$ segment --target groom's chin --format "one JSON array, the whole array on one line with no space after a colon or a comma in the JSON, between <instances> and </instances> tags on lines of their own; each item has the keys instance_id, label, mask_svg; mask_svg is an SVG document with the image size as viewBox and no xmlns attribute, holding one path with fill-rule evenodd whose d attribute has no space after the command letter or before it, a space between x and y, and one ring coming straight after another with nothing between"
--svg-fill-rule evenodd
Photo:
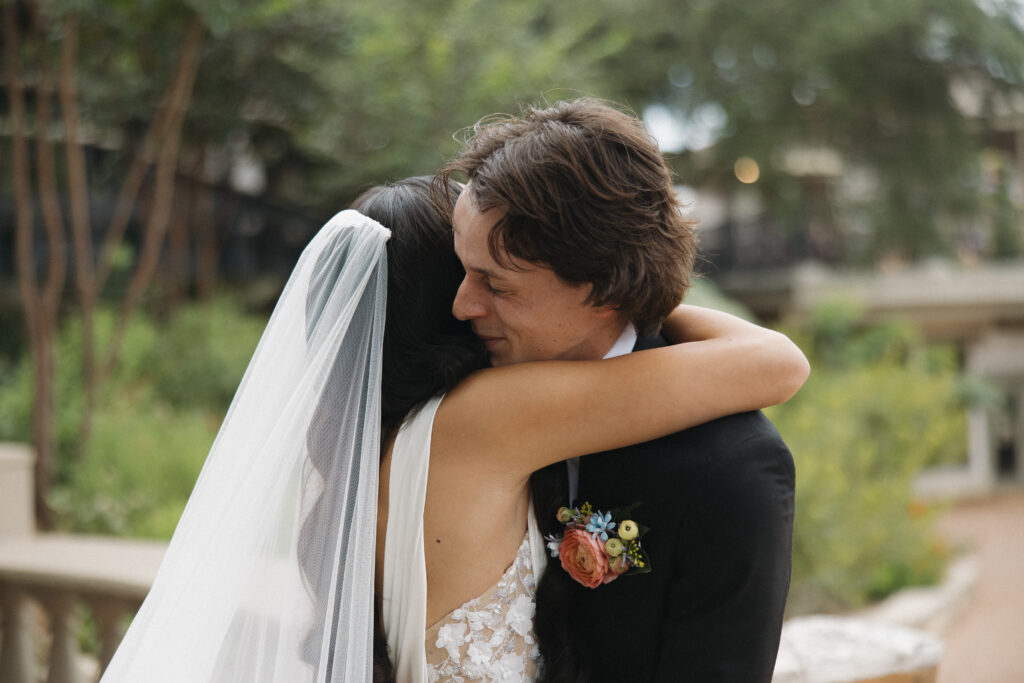
<instances>
[{"instance_id":1,"label":"groom's chin","mask_svg":"<svg viewBox=\"0 0 1024 683\"><path fill-rule=\"evenodd\" d=\"M488 350L488 356L491 367L500 367L520 362L519 360L505 350Z\"/></svg>"},{"instance_id":2,"label":"groom's chin","mask_svg":"<svg viewBox=\"0 0 1024 683\"><path fill-rule=\"evenodd\" d=\"M480 337L481 340L486 350L490 362L493 367L497 367L515 362L511 358L506 340L502 338L486 338Z\"/></svg>"},{"instance_id":3,"label":"groom's chin","mask_svg":"<svg viewBox=\"0 0 1024 683\"><path fill-rule=\"evenodd\" d=\"M489 353L488 357L491 367L500 367L511 364L511 362L504 358L501 354Z\"/></svg>"}]
</instances>

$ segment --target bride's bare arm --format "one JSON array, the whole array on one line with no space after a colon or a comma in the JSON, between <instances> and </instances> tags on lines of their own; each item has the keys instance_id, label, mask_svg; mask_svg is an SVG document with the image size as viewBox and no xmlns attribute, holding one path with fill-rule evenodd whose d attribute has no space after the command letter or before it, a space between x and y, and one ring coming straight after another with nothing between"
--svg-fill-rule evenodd
<instances>
[{"instance_id":1,"label":"bride's bare arm","mask_svg":"<svg viewBox=\"0 0 1024 683\"><path fill-rule=\"evenodd\" d=\"M661 333L669 342L675 344L726 338L751 334L764 335L766 344L779 353L778 362L764 370L763 377L767 382L764 388L766 392L764 404L756 407L761 408L785 402L799 390L809 375L809 364L803 352L783 334L748 322L733 315L712 309L682 304L675 309L663 322Z\"/></svg>"},{"instance_id":2,"label":"bride's bare arm","mask_svg":"<svg viewBox=\"0 0 1024 683\"><path fill-rule=\"evenodd\" d=\"M725 415L757 409L785 401L802 385L810 371L805 357L786 336L724 313L683 305L665 322L665 336L690 341L601 361L552 361L525 363L480 371L465 380L443 400L435 425L435 454L473 462L475 467L492 468L504 476L523 477L548 464L574 456L607 450L660 437Z\"/></svg>"}]
</instances>

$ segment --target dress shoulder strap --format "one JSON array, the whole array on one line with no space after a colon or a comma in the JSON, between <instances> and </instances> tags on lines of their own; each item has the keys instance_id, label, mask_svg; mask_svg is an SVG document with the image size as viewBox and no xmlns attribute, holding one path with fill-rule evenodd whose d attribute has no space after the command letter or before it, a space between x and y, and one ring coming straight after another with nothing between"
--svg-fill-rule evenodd
<instances>
[{"instance_id":1,"label":"dress shoulder strap","mask_svg":"<svg viewBox=\"0 0 1024 683\"><path fill-rule=\"evenodd\" d=\"M427 585L423 539L423 518L432 428L436 411L443 397L437 397L429 401L403 424L396 437L392 451L389 484L389 505L384 558L382 599L382 625L395 669L397 680L410 683L426 682L426 661L424 645Z\"/></svg>"}]
</instances>

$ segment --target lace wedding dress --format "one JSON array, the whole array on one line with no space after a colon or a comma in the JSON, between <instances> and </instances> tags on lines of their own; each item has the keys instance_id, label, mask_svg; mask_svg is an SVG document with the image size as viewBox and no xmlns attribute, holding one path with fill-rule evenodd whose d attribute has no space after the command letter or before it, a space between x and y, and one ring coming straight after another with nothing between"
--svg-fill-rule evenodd
<instances>
[{"instance_id":1,"label":"lace wedding dress","mask_svg":"<svg viewBox=\"0 0 1024 683\"><path fill-rule=\"evenodd\" d=\"M422 683L437 681L534 681L540 661L533 630L535 585L546 563L544 543L531 512L527 533L511 566L491 589L442 618L426 631L426 578L423 537L423 511L429 462L429 444L434 416L441 399L433 399L402 426L393 447L389 488L389 508L383 572L382 617L384 631L399 683Z\"/></svg>"}]
</instances>

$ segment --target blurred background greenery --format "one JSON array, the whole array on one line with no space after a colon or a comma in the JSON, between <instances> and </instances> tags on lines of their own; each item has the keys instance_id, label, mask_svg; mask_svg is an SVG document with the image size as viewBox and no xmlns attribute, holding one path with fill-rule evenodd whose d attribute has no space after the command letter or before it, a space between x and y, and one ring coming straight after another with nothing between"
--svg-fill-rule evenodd
<instances>
[{"instance_id":1,"label":"blurred background greenery","mask_svg":"<svg viewBox=\"0 0 1024 683\"><path fill-rule=\"evenodd\" d=\"M74 532L169 537L285 276L317 226L369 185L434 170L455 153L467 127L487 114L583 95L609 98L634 110L658 137L702 226L704 280L691 297L786 329L810 356L815 373L796 399L769 412L797 457L798 490L792 610L843 610L940 576L949 552L930 532L934 509L914 498L912 482L925 466L964 463L967 406L993 400L994 389L966 378L962 348L907 324L879 321L845 299L823 301L796 318L728 287L732 275L766 281L808 260L842 272L890 272L939 259L962 269L1020 263L1024 201L1024 9L1013 0L864 0L859 2L699 0L679 1L295 0L3 0L4 89L0 95L0 363L0 438L36 444L39 524Z\"/></svg>"}]
</instances>

